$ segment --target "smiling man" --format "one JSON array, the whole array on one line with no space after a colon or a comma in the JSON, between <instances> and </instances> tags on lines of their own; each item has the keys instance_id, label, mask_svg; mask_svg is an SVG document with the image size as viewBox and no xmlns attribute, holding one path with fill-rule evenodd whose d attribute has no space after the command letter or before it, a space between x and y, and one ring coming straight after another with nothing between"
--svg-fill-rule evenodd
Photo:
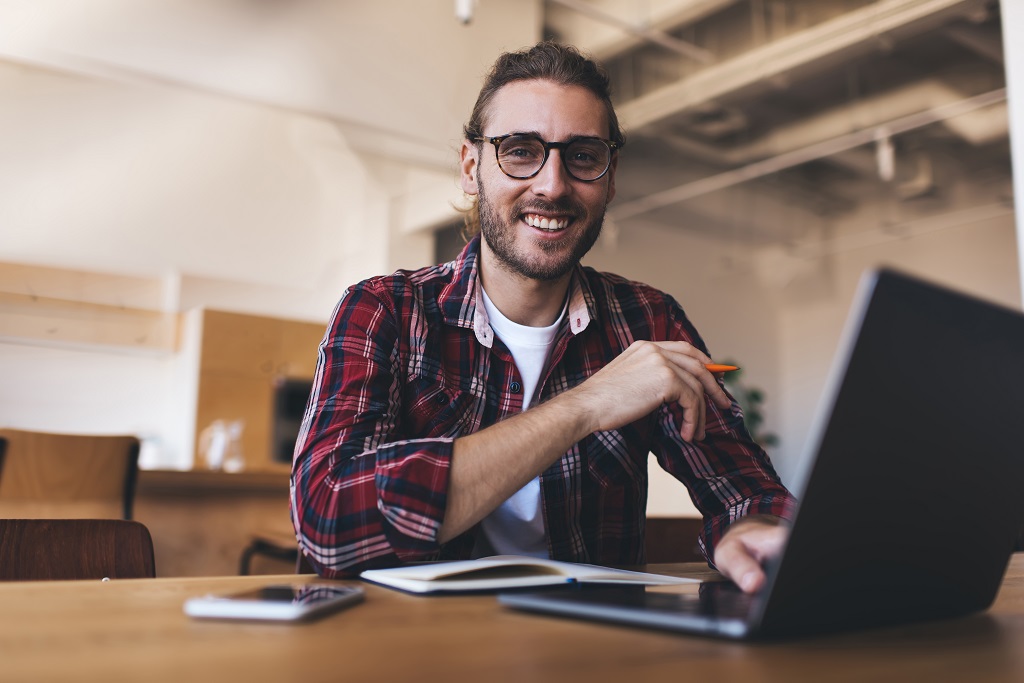
<instances>
[{"instance_id":1,"label":"smiling man","mask_svg":"<svg viewBox=\"0 0 1024 683\"><path fill-rule=\"evenodd\" d=\"M706 520L700 543L710 561L745 590L754 591L764 582L763 560L781 550L794 504L763 451L747 434L738 406L704 365L712 360L699 335L673 297L650 287L582 266L580 261L598 239L607 205L614 197L617 156L624 143L603 70L571 48L548 42L500 57L488 76L464 132L459 164L462 189L475 202L467 220L472 238L454 263L367 280L344 292L320 348L316 378L296 447L292 478L292 514L303 552L321 574L332 577L407 562L504 554L524 554L598 564L643 563L648 453L684 484Z\"/></svg>"}]
</instances>

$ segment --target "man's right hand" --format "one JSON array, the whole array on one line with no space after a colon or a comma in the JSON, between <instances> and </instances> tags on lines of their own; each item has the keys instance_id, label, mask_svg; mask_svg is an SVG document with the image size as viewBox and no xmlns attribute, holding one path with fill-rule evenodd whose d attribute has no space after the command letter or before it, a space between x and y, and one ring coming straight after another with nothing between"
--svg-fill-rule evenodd
<instances>
[{"instance_id":1,"label":"man's right hand","mask_svg":"<svg viewBox=\"0 0 1024 683\"><path fill-rule=\"evenodd\" d=\"M702 440L705 435L705 394L724 411L732 404L713 374L704 365L712 361L708 356L687 342L675 341L656 342L636 341L611 362L583 383L567 394L580 403L579 409L589 416L593 428L587 432L615 429L646 416L666 403L676 402L683 410L683 423L680 433L685 441Z\"/></svg>"}]
</instances>

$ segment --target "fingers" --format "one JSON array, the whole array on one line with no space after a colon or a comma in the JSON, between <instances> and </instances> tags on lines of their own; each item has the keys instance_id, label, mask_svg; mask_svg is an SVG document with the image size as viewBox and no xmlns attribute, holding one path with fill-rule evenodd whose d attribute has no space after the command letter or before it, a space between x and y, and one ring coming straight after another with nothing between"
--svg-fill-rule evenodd
<instances>
[{"instance_id":1,"label":"fingers","mask_svg":"<svg viewBox=\"0 0 1024 683\"><path fill-rule=\"evenodd\" d=\"M581 401L588 416L587 425L595 430L615 428L648 414L660 405L676 403L682 410L681 436L685 441L704 440L708 398L720 409L728 409L732 402L715 377L705 366L711 358L687 342L659 342L637 341L577 389L577 394L586 397Z\"/></svg>"},{"instance_id":2,"label":"fingers","mask_svg":"<svg viewBox=\"0 0 1024 683\"><path fill-rule=\"evenodd\" d=\"M719 542L714 553L714 562L721 573L730 579L745 592L750 593L760 590L767 579L761 564L769 558L779 555L784 547L788 532L787 528L776 523L759 522L759 518L747 518L736 523L730 528Z\"/></svg>"},{"instance_id":3,"label":"fingers","mask_svg":"<svg viewBox=\"0 0 1024 683\"><path fill-rule=\"evenodd\" d=\"M732 403L715 376L706 366L711 362L711 357L686 342L649 342L661 349L677 366L685 371L700 383L700 393L707 394L721 410L727 410Z\"/></svg>"},{"instance_id":4,"label":"fingers","mask_svg":"<svg viewBox=\"0 0 1024 683\"><path fill-rule=\"evenodd\" d=\"M750 553L741 541L726 536L719 543L714 555L715 564L720 572L730 579L746 593L756 592L764 584L765 576L760 564Z\"/></svg>"},{"instance_id":5,"label":"fingers","mask_svg":"<svg viewBox=\"0 0 1024 683\"><path fill-rule=\"evenodd\" d=\"M700 440L705 439L706 405L704 399L705 394L723 411L731 406L731 400L722 388L717 379L705 366L711 360L708 356L686 342L657 342L653 343L674 367L675 373L681 386L676 402L683 408L683 423L679 433L685 441Z\"/></svg>"}]
</instances>

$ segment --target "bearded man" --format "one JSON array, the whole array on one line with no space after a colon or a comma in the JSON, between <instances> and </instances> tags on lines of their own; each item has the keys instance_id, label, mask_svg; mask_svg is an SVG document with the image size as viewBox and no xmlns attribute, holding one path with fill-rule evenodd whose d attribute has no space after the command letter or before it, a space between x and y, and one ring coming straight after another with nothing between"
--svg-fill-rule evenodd
<instances>
[{"instance_id":1,"label":"bearded man","mask_svg":"<svg viewBox=\"0 0 1024 683\"><path fill-rule=\"evenodd\" d=\"M455 262L365 280L345 291L319 350L316 378L296 446L291 483L292 515L302 552L319 573L330 578L411 562L513 554L606 565L643 565L648 454L687 487L705 521L699 544L710 562L747 592L764 584L763 561L781 550L796 502L780 481L766 453L749 436L736 403L706 366L712 360L700 336L672 296L648 286L580 265L598 237L607 205L614 197L617 160L624 145L603 69L573 48L546 41L526 50L501 55L488 75L465 130L460 155L460 186L475 203L470 212L470 240Z\"/></svg>"}]
</instances>

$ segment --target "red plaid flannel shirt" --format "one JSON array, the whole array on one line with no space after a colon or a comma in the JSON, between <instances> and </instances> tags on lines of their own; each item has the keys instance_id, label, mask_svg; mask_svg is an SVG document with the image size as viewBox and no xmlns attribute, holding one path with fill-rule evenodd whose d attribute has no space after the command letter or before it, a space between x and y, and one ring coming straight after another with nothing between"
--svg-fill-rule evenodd
<instances>
[{"instance_id":1,"label":"red plaid flannel shirt","mask_svg":"<svg viewBox=\"0 0 1024 683\"><path fill-rule=\"evenodd\" d=\"M320 347L314 384L296 446L291 483L292 518L304 553L325 577L349 575L366 569L424 560L469 558L476 529L442 545L436 539L444 516L453 441L522 411L521 379L507 348L493 334L480 298L477 238L451 263L369 279L347 290L336 308ZM643 419L615 430L596 432L581 440L541 475L541 491L549 551L552 559L611 565L643 564L648 452L654 452L660 465L683 483L706 520L700 542L706 556L731 522L750 513L791 517L796 503L780 482L766 454L747 434L738 404L724 412L708 401L705 440L690 444L680 439L681 410L666 404ZM704 350L705 346L677 303L667 293L578 265L571 280L568 310L541 383L539 403L579 385L636 340L685 340Z\"/></svg>"}]
</instances>

